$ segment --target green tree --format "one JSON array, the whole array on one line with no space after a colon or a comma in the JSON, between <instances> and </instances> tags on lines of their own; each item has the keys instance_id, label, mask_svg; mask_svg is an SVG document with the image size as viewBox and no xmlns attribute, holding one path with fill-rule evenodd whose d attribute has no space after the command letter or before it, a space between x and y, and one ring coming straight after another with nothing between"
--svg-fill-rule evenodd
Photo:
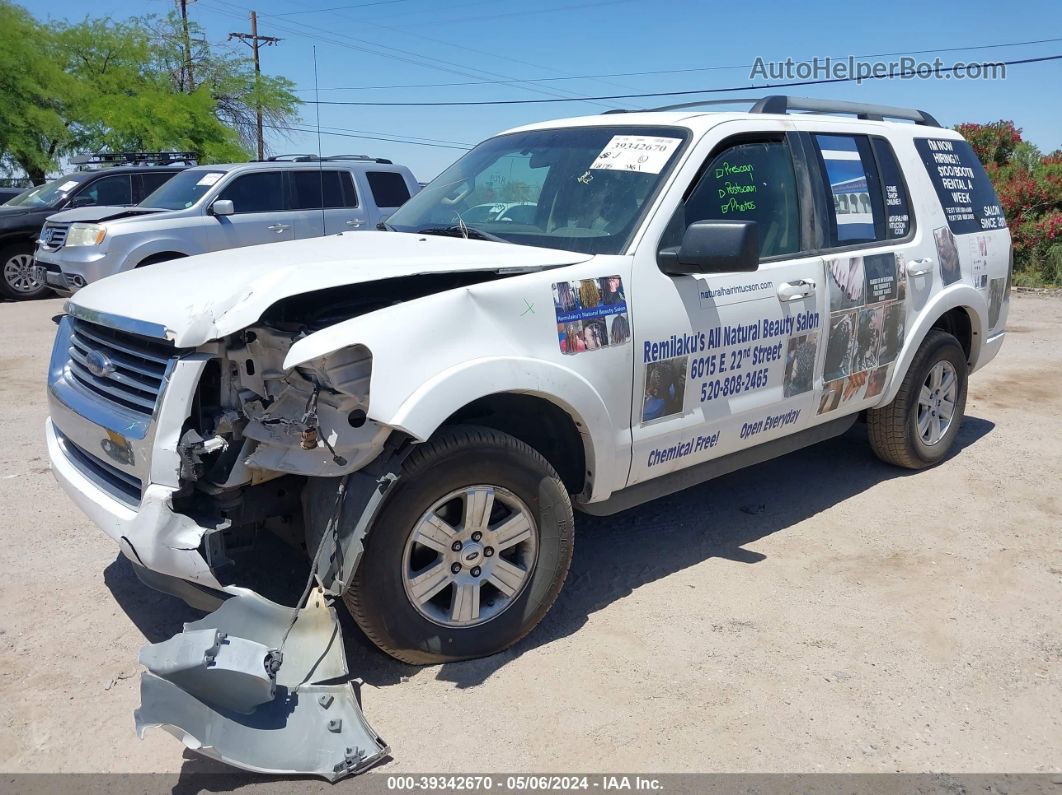
<instances>
[{"instance_id":1,"label":"green tree","mask_svg":"<svg viewBox=\"0 0 1062 795\"><path fill-rule=\"evenodd\" d=\"M65 155L84 151L177 149L196 151L204 162L244 161L255 148L255 108L260 103L267 125L283 128L297 121L299 102L286 78L265 76L256 82L250 58L232 45L210 46L199 27L190 22L186 47L181 18L174 13L119 22L108 19L89 19L73 24L50 22L47 28L10 0L0 0L0 167L18 166L37 182Z\"/></svg>"},{"instance_id":2,"label":"green tree","mask_svg":"<svg viewBox=\"0 0 1062 795\"><path fill-rule=\"evenodd\" d=\"M46 170L54 164L54 160L66 136L68 120L63 111L61 97L70 95L76 88L75 81L63 72L55 59L52 39L27 11L5 0L0 0L0 166L6 173L18 166L36 181L41 181Z\"/></svg>"},{"instance_id":3,"label":"green tree","mask_svg":"<svg viewBox=\"0 0 1062 795\"><path fill-rule=\"evenodd\" d=\"M1003 120L988 124L960 124L955 128L968 140L983 163L1003 206L1012 237L1016 283L1029 285L1062 284L1062 154L1057 150L1046 157L1032 144L1021 139L1021 131L1012 122Z\"/></svg>"},{"instance_id":4,"label":"green tree","mask_svg":"<svg viewBox=\"0 0 1062 795\"><path fill-rule=\"evenodd\" d=\"M235 130L243 147L250 153L256 149L256 109L260 105L266 127L285 137L284 129L299 121L299 101L294 92L295 84L287 78L263 74L256 83L252 61L238 44L215 46L209 45L200 26L193 19L188 22L188 58L185 57L185 34L180 15L173 12L164 17L148 17L141 22L151 29L158 43L155 68L168 74L175 91L201 90L206 87L214 103L217 118Z\"/></svg>"}]
</instances>

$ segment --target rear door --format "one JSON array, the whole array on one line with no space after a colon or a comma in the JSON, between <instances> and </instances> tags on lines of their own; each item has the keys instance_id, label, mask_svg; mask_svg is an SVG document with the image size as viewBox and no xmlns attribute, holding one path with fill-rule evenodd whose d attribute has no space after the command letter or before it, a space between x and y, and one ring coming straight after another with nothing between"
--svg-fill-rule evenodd
<instances>
[{"instance_id":1,"label":"rear door","mask_svg":"<svg viewBox=\"0 0 1062 795\"><path fill-rule=\"evenodd\" d=\"M807 148L818 203L826 222L822 228L824 263L823 281L827 302L824 329L826 340L821 374L823 382L816 411L822 417L836 417L877 405L885 395L908 327L909 289L921 290L932 282L917 275L932 273L934 251L927 235L916 236L913 210L906 184L889 140L875 135L836 132L836 126L805 122L810 129L802 137Z\"/></svg>"},{"instance_id":2,"label":"rear door","mask_svg":"<svg viewBox=\"0 0 1062 795\"><path fill-rule=\"evenodd\" d=\"M220 232L221 248L231 248L295 239L293 214L289 211L283 174L281 170L263 170L236 175L219 193L217 199L233 201L234 212L231 216L215 216Z\"/></svg>"},{"instance_id":3,"label":"rear door","mask_svg":"<svg viewBox=\"0 0 1062 795\"><path fill-rule=\"evenodd\" d=\"M360 205L351 174L348 170L332 168L311 168L288 171L296 238L306 238L339 233L365 227L369 224L365 209Z\"/></svg>"}]
</instances>

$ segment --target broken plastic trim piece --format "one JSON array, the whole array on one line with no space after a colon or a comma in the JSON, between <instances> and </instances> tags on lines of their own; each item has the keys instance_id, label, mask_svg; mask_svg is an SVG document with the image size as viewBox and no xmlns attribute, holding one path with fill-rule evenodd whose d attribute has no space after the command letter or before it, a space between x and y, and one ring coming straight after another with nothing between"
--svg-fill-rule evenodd
<instances>
[{"instance_id":1,"label":"broken plastic trim piece","mask_svg":"<svg viewBox=\"0 0 1062 795\"><path fill-rule=\"evenodd\" d=\"M141 680L141 705L135 714L137 734L142 738L147 727L157 726L176 736L190 749L233 766L262 773L316 775L333 781L369 768L389 752L387 745L367 724L350 682L334 683L349 676L336 614L318 590L300 612L285 644L284 637L291 623L292 610L249 591L229 598L219 609L198 621L186 624L183 632L164 642L143 647L140 661L148 667ZM283 646L282 660L276 653Z\"/></svg>"}]
</instances>

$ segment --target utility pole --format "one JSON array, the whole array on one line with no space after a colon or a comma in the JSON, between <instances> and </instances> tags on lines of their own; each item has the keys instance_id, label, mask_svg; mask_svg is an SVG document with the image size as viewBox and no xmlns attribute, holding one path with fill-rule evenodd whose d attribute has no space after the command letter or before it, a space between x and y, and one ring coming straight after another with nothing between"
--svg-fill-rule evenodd
<instances>
[{"instance_id":1,"label":"utility pole","mask_svg":"<svg viewBox=\"0 0 1062 795\"><path fill-rule=\"evenodd\" d=\"M273 45L278 43L281 39L275 37L263 36L258 35L257 28L257 17L256 12L252 10L250 14L251 33L229 33L229 40L235 38L249 44L253 51L253 57L255 73L256 107L257 135L257 151L259 160L264 159L263 117L260 96L260 77L261 73L259 51L261 45Z\"/></svg>"},{"instance_id":2,"label":"utility pole","mask_svg":"<svg viewBox=\"0 0 1062 795\"><path fill-rule=\"evenodd\" d=\"M194 89L194 80L188 17L187 12L187 5L190 0L178 0L179 4L182 23L182 45L184 61L181 72L181 91L191 93Z\"/></svg>"}]
</instances>

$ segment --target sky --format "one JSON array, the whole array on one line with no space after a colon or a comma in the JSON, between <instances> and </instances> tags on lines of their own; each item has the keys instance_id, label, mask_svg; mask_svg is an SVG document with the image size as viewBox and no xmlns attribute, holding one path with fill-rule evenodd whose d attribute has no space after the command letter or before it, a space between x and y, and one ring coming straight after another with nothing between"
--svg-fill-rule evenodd
<instances>
[{"instance_id":1,"label":"sky","mask_svg":"<svg viewBox=\"0 0 1062 795\"><path fill-rule=\"evenodd\" d=\"M692 90L765 84L750 79L750 66L759 58L772 61L930 51L913 57L951 63L1014 60L1062 54L1062 1L1046 0L1023 2L863 2L859 1L727 3L690 0L371 0L195 0L189 3L189 15L203 26L210 42L224 42L230 32L249 30L248 11L257 10L259 34L281 37L280 44L262 49L263 71L293 79L303 100L314 100L314 48L320 101L421 102L538 99ZM302 106L302 127L314 128L319 107L323 153L368 154L406 164L421 181L428 181L463 153L463 148L510 127L543 120L599 113L611 107L644 108L702 97L690 96L463 107L416 107ZM1009 66L1006 80L885 80L768 90L751 88L732 97L780 93L922 108L946 125L1012 119L1026 138L1047 152L1062 146L1062 60ZM169 11L174 0L92 0L91 15L117 18ZM85 0L34 0L25 4L38 17L78 21L86 15ZM267 144L273 152L317 152L316 134L267 132ZM1020 45L1014 43L1053 38L1059 41ZM341 131L367 139L326 134Z\"/></svg>"}]
</instances>

